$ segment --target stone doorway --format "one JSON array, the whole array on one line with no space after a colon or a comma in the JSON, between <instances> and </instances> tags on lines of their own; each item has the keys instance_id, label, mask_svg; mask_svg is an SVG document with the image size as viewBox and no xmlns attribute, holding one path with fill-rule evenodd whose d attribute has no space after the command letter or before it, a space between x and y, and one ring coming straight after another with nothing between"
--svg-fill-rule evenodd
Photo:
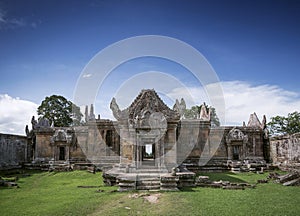
<instances>
[{"instance_id":1,"label":"stone doorway","mask_svg":"<svg viewBox=\"0 0 300 216\"><path fill-rule=\"evenodd\" d=\"M59 147L59 160L65 160L65 154L66 150L65 152L65 147Z\"/></svg>"},{"instance_id":2,"label":"stone doorway","mask_svg":"<svg viewBox=\"0 0 300 216\"><path fill-rule=\"evenodd\" d=\"M146 145L142 146L142 166L155 166L155 144L144 144Z\"/></svg>"},{"instance_id":3,"label":"stone doorway","mask_svg":"<svg viewBox=\"0 0 300 216\"><path fill-rule=\"evenodd\" d=\"M240 129L234 128L232 129L231 129L226 137L227 148L228 156L228 160L241 160L245 159L245 150L248 140L248 136L243 133Z\"/></svg>"},{"instance_id":4,"label":"stone doorway","mask_svg":"<svg viewBox=\"0 0 300 216\"><path fill-rule=\"evenodd\" d=\"M234 147L233 145L233 153L232 151L233 156L233 160L239 160L240 158L240 146L235 145Z\"/></svg>"}]
</instances>

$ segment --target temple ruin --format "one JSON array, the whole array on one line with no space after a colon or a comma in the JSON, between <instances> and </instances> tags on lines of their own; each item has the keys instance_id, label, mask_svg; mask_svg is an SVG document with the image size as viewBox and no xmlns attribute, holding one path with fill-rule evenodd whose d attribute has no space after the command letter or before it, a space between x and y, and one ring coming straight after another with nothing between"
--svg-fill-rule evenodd
<instances>
[{"instance_id":1,"label":"temple ruin","mask_svg":"<svg viewBox=\"0 0 300 216\"><path fill-rule=\"evenodd\" d=\"M42 118L37 121L33 118L31 131L26 126L26 156L21 163L46 167L52 167L60 165L73 168L77 166L92 165L104 171L104 175L108 183L113 184L117 182L121 185L128 185L148 175L159 177L160 183L165 182L165 189L169 183L176 189L175 180L171 177L185 179L180 182L185 185L194 172L203 171L215 171L240 170L242 165L254 163L260 165L264 165L271 160L270 155L270 145L266 125L265 117L260 121L255 113L251 114L247 125L239 126L231 126L211 127L210 110L201 109L196 119L184 119L185 99L177 100L172 109L167 106L153 89L147 89L141 91L128 108L120 110L116 100L112 99L110 106L116 121L106 119L96 118L94 112L94 108L90 106L90 113L86 107L85 116L86 123L82 126L60 128L51 126L47 120ZM136 183L133 188L137 189Z\"/></svg>"}]
</instances>

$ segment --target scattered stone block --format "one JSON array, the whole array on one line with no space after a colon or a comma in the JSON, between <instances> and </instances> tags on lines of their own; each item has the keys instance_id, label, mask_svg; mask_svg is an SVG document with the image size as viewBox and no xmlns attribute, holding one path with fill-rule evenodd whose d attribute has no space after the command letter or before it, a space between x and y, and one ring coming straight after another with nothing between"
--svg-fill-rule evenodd
<instances>
[{"instance_id":1,"label":"scattered stone block","mask_svg":"<svg viewBox=\"0 0 300 216\"><path fill-rule=\"evenodd\" d=\"M295 173L289 173L285 175L281 176L279 176L279 181L280 183L284 183L290 181L299 177L299 173L293 172Z\"/></svg>"},{"instance_id":2,"label":"scattered stone block","mask_svg":"<svg viewBox=\"0 0 300 216\"><path fill-rule=\"evenodd\" d=\"M261 184L268 183L268 180L264 179L260 180L257 180L257 183Z\"/></svg>"},{"instance_id":3,"label":"scattered stone block","mask_svg":"<svg viewBox=\"0 0 300 216\"><path fill-rule=\"evenodd\" d=\"M197 181L196 179L196 183L211 183L211 180L210 182L209 176L198 176Z\"/></svg>"},{"instance_id":4,"label":"scattered stone block","mask_svg":"<svg viewBox=\"0 0 300 216\"><path fill-rule=\"evenodd\" d=\"M14 182L4 182L4 186L9 187L18 187L18 184Z\"/></svg>"},{"instance_id":5,"label":"scattered stone block","mask_svg":"<svg viewBox=\"0 0 300 216\"><path fill-rule=\"evenodd\" d=\"M273 172L269 174L268 179L272 179L277 180L278 179L280 175L278 173L274 172Z\"/></svg>"},{"instance_id":6,"label":"scattered stone block","mask_svg":"<svg viewBox=\"0 0 300 216\"><path fill-rule=\"evenodd\" d=\"M96 173L96 169L95 166L89 166L88 168L87 166L87 171L94 174Z\"/></svg>"},{"instance_id":7,"label":"scattered stone block","mask_svg":"<svg viewBox=\"0 0 300 216\"><path fill-rule=\"evenodd\" d=\"M243 190L246 188L244 186L238 185L227 185L222 187L223 189L232 190Z\"/></svg>"},{"instance_id":8,"label":"scattered stone block","mask_svg":"<svg viewBox=\"0 0 300 216\"><path fill-rule=\"evenodd\" d=\"M282 184L285 186L295 186L300 185L300 178L297 178L290 181L288 181Z\"/></svg>"}]
</instances>

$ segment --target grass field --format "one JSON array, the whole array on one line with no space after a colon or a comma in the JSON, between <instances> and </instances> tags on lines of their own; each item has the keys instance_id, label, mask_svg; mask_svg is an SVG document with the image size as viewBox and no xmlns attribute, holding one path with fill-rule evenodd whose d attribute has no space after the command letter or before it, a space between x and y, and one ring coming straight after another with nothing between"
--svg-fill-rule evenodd
<instances>
[{"instance_id":1,"label":"grass field","mask_svg":"<svg viewBox=\"0 0 300 216\"><path fill-rule=\"evenodd\" d=\"M261 184L254 189L238 190L228 190L209 188L196 188L188 189L178 192L166 192L161 194L157 203L151 203L143 199L143 197L135 198L131 198L131 194L143 192L128 192L124 193L112 192L118 188L104 186L102 180L101 173L91 174L85 171L75 171L71 172L62 172L58 173L52 172L45 172L35 173L28 177L20 177L18 181L19 188L10 188L0 187L0 215L82 215L206 215L289 215L294 216L300 214L300 187L286 187L275 183ZM250 173L237 174L225 173L216 173L214 174L208 174L212 180L228 180L232 182L243 182L254 183L259 179L265 179L268 173L259 175ZM80 188L77 186L99 186L96 188ZM100 189L103 192L96 192Z\"/></svg>"}]
</instances>

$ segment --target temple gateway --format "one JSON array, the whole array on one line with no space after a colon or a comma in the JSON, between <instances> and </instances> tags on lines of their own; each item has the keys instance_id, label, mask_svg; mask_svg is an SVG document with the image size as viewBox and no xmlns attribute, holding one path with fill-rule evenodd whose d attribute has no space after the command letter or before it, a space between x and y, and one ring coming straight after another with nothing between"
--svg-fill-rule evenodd
<instances>
[{"instance_id":1,"label":"temple gateway","mask_svg":"<svg viewBox=\"0 0 300 216\"><path fill-rule=\"evenodd\" d=\"M36 164L43 164L53 167L61 165L74 167L86 164L91 164L104 171L104 179L107 184L118 184L121 190L158 188L167 190L175 189L181 184L189 184L196 171L212 171L239 170L246 166L254 163L261 167L270 160L269 155L270 150L265 117L261 123L255 113L251 114L247 125L239 126L211 127L210 111L202 108L196 119L184 119L185 100L177 101L172 109L165 104L154 90L142 90L129 107L121 111L116 100L112 99L110 106L116 121L105 119L96 118L91 105L89 113L87 107L85 114L86 124L82 126L63 128L51 127L45 118L38 121L32 119L32 130L26 129L28 142L28 159Z\"/></svg>"}]
</instances>

